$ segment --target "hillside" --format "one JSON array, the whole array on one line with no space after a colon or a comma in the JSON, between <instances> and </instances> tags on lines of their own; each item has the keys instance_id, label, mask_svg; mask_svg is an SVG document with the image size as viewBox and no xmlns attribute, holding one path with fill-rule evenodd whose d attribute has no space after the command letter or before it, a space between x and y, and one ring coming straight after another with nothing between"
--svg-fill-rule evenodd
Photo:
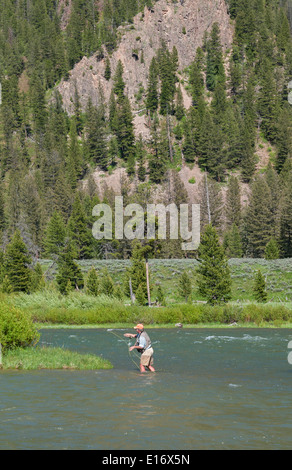
<instances>
[{"instance_id":1,"label":"hillside","mask_svg":"<svg viewBox=\"0 0 292 470\"><path fill-rule=\"evenodd\" d=\"M63 100L63 106L71 116L74 112L74 98L77 90L82 110L86 109L89 97L95 106L98 106L103 98L105 102L109 101L113 85L113 77L119 60L123 63L124 69L125 90L130 99L134 115L134 122L137 136L142 133L143 137L149 136L145 115L140 117L137 113L141 108L141 99L139 103L135 97L139 92L139 88L147 89L147 83L151 61L164 41L170 51L176 46L178 54L178 73L184 78L184 69L190 66L195 59L197 47L202 46L205 34L210 33L212 26L216 21L219 25L221 42L225 51L231 47L233 35L233 30L224 0L210 0L202 2L198 0L187 0L175 3L165 0L159 0L152 9L145 7L144 11L135 16L132 23L118 28L118 33L120 40L116 50L110 55L104 48L104 58L98 52L89 57L83 57L70 72L68 79L62 80L58 88ZM184 105L187 109L191 106L191 97L182 85ZM112 73L111 80L106 80L105 75L106 61L108 57Z\"/></svg>"},{"instance_id":2,"label":"hillside","mask_svg":"<svg viewBox=\"0 0 292 470\"><path fill-rule=\"evenodd\" d=\"M130 242L114 240L108 243L97 242L92 236L92 207L101 200L113 204L114 194L123 194L125 204L131 202L192 203L200 203L202 230L211 218L230 257L265 257L268 244L277 248L273 256L292 257L291 181L292 130L292 111L288 101L288 85L292 77L291 2L283 0L209 0L202 2L195 0L95 0L50 1L0 0L0 78L2 86L2 102L0 116L1 194L0 201L0 226L3 250L16 230L20 230L33 258L58 256L59 247L68 239L73 242L76 259L109 257L128 258L133 250ZM154 257L182 257L196 255L181 252L179 243L165 241L155 247ZM63 235L54 249L52 238L55 230Z\"/></svg>"}]
</instances>

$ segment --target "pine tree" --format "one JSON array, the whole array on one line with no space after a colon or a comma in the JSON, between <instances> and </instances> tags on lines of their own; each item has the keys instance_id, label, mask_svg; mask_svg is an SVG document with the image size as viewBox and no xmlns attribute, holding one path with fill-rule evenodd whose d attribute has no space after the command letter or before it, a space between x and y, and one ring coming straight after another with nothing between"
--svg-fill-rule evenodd
<instances>
[{"instance_id":1,"label":"pine tree","mask_svg":"<svg viewBox=\"0 0 292 470\"><path fill-rule=\"evenodd\" d=\"M267 300L266 284L265 279L263 275L260 270L258 270L255 277L253 289L255 297L258 303L259 302L266 302Z\"/></svg>"},{"instance_id":2,"label":"pine tree","mask_svg":"<svg viewBox=\"0 0 292 470\"><path fill-rule=\"evenodd\" d=\"M135 142L133 119L130 102L126 95L120 102L117 106L116 119L116 135L118 143L120 155L123 160L127 163L129 173L132 174L134 173Z\"/></svg>"},{"instance_id":3,"label":"pine tree","mask_svg":"<svg viewBox=\"0 0 292 470\"><path fill-rule=\"evenodd\" d=\"M276 139L277 153L276 168L279 173L281 172L284 166L285 162L288 157L292 155L292 136L291 132L292 124L291 115L291 111L285 106L280 112L278 121L277 126L277 132Z\"/></svg>"},{"instance_id":4,"label":"pine tree","mask_svg":"<svg viewBox=\"0 0 292 470\"><path fill-rule=\"evenodd\" d=\"M283 51L285 51L288 43L289 43L291 36L290 27L287 15L284 9L281 8L279 11L279 15L277 31L277 43L279 48Z\"/></svg>"},{"instance_id":5,"label":"pine tree","mask_svg":"<svg viewBox=\"0 0 292 470\"><path fill-rule=\"evenodd\" d=\"M47 119L47 112L45 104L45 89L41 79L41 74L38 74L36 70L31 79L30 88L30 100L32 109L33 117L34 124L36 133L38 134L44 132L45 126Z\"/></svg>"},{"instance_id":6,"label":"pine tree","mask_svg":"<svg viewBox=\"0 0 292 470\"><path fill-rule=\"evenodd\" d=\"M210 39L207 46L207 60L206 81L207 87L210 91L214 91L218 82L225 87L225 80L226 80L224 68L223 59L222 47L220 39L220 31L218 23L214 23L211 33Z\"/></svg>"},{"instance_id":7,"label":"pine tree","mask_svg":"<svg viewBox=\"0 0 292 470\"><path fill-rule=\"evenodd\" d=\"M255 2L242 0L237 0L237 4L235 8L233 6L233 11L236 11L236 15L235 36L236 41L240 47L245 46L246 48L246 54L249 61L253 60L255 52L256 46L256 14L254 8Z\"/></svg>"},{"instance_id":8,"label":"pine tree","mask_svg":"<svg viewBox=\"0 0 292 470\"><path fill-rule=\"evenodd\" d=\"M198 259L200 264L197 270L198 280L197 279L198 285L199 293L207 299L208 303L213 304L217 304L228 301L231 297L231 280L230 271L227 260L225 256L223 247L220 245L218 236L216 230L209 224L202 235L200 245L198 251Z\"/></svg>"},{"instance_id":9,"label":"pine tree","mask_svg":"<svg viewBox=\"0 0 292 470\"><path fill-rule=\"evenodd\" d=\"M99 166L106 171L109 159L107 144L105 122L104 123L102 108L95 108L92 104L91 100L89 100L86 111L86 144L87 144L90 161Z\"/></svg>"},{"instance_id":10,"label":"pine tree","mask_svg":"<svg viewBox=\"0 0 292 470\"><path fill-rule=\"evenodd\" d=\"M162 288L159 284L157 291L157 303L162 306L165 306L165 296Z\"/></svg>"},{"instance_id":11,"label":"pine tree","mask_svg":"<svg viewBox=\"0 0 292 470\"><path fill-rule=\"evenodd\" d=\"M102 278L101 279L101 293L110 297L113 296L114 296L115 290L115 286L112 278L109 273L107 269L106 269L103 274Z\"/></svg>"},{"instance_id":12,"label":"pine tree","mask_svg":"<svg viewBox=\"0 0 292 470\"><path fill-rule=\"evenodd\" d=\"M123 77L124 68L122 63L119 59L116 69L115 74L113 78L114 83L113 90L114 92L117 96L119 101L123 100L124 96L125 84Z\"/></svg>"},{"instance_id":13,"label":"pine tree","mask_svg":"<svg viewBox=\"0 0 292 470\"><path fill-rule=\"evenodd\" d=\"M75 254L76 258L81 259L85 259L92 258L93 253L92 248L93 237L91 232L88 226L88 222L84 208L80 198L79 194L77 194L72 209L72 213L69 219L68 224L68 234L70 238L75 249Z\"/></svg>"},{"instance_id":14,"label":"pine tree","mask_svg":"<svg viewBox=\"0 0 292 470\"><path fill-rule=\"evenodd\" d=\"M224 137L221 128L216 123L210 111L206 110L204 114L197 144L199 158L198 161L200 167L208 172L210 176L219 181L224 177L224 170L226 166L223 149L224 149Z\"/></svg>"},{"instance_id":15,"label":"pine tree","mask_svg":"<svg viewBox=\"0 0 292 470\"><path fill-rule=\"evenodd\" d=\"M232 56L231 54L230 63L230 81L229 81L231 92L232 97L234 102L237 102L240 93L240 89L242 82L243 69L242 58L239 47L237 45L233 45Z\"/></svg>"},{"instance_id":16,"label":"pine tree","mask_svg":"<svg viewBox=\"0 0 292 470\"><path fill-rule=\"evenodd\" d=\"M65 245L66 233L66 229L63 218L59 212L54 211L50 219L46 228L44 240L43 244L44 248L44 255L49 257L56 256L58 257L63 250Z\"/></svg>"},{"instance_id":17,"label":"pine tree","mask_svg":"<svg viewBox=\"0 0 292 470\"><path fill-rule=\"evenodd\" d=\"M236 224L234 222L229 231L225 233L224 241L223 245L225 250L226 256L229 258L241 258L243 255L243 249L241 237L239 230Z\"/></svg>"},{"instance_id":18,"label":"pine tree","mask_svg":"<svg viewBox=\"0 0 292 470\"><path fill-rule=\"evenodd\" d=\"M288 176L283 188L283 193L281 199L280 222L280 234L279 241L281 256L285 258L292 258L292 213L291 209L292 205L292 178L291 165L289 170L288 161L286 163L283 168L282 173L288 172Z\"/></svg>"},{"instance_id":19,"label":"pine tree","mask_svg":"<svg viewBox=\"0 0 292 470\"><path fill-rule=\"evenodd\" d=\"M78 139L77 126L77 121L75 115L72 119L70 127L69 140L67 160L67 166L66 170L68 177L69 181L71 184L72 188L76 188L77 180L81 177L83 169L82 154Z\"/></svg>"},{"instance_id":20,"label":"pine tree","mask_svg":"<svg viewBox=\"0 0 292 470\"><path fill-rule=\"evenodd\" d=\"M4 271L13 290L14 291L18 291L29 292L31 287L31 271L29 267L31 262L31 258L28 253L27 247L23 241L19 231L17 230L14 234L11 240L6 249L4 260Z\"/></svg>"},{"instance_id":21,"label":"pine tree","mask_svg":"<svg viewBox=\"0 0 292 470\"><path fill-rule=\"evenodd\" d=\"M242 169L242 177L245 182L249 182L254 174L256 166L255 154L256 120L255 89L254 76L252 75L249 79L243 94L243 119L240 130L241 134L241 160L240 164Z\"/></svg>"},{"instance_id":22,"label":"pine tree","mask_svg":"<svg viewBox=\"0 0 292 470\"><path fill-rule=\"evenodd\" d=\"M143 144L142 136L140 133L139 139L136 145L136 159L138 163L138 177L141 182L144 182L146 178L146 174L145 161L146 159L145 152Z\"/></svg>"},{"instance_id":23,"label":"pine tree","mask_svg":"<svg viewBox=\"0 0 292 470\"><path fill-rule=\"evenodd\" d=\"M136 291L135 295L137 304L142 306L145 305L146 301L146 298L144 289L142 284L139 284L139 285Z\"/></svg>"},{"instance_id":24,"label":"pine tree","mask_svg":"<svg viewBox=\"0 0 292 470\"><path fill-rule=\"evenodd\" d=\"M180 277L179 280L178 284L179 290L180 295L185 299L185 302L188 302L192 292L192 285L190 277L186 271L184 271Z\"/></svg>"},{"instance_id":25,"label":"pine tree","mask_svg":"<svg viewBox=\"0 0 292 470\"><path fill-rule=\"evenodd\" d=\"M158 88L158 67L157 62L155 57L153 57L149 69L148 85L147 89L145 105L147 110L149 110L151 115L153 115L153 113L157 111L159 103Z\"/></svg>"},{"instance_id":26,"label":"pine tree","mask_svg":"<svg viewBox=\"0 0 292 470\"><path fill-rule=\"evenodd\" d=\"M45 286L45 280L42 268L40 264L41 263L37 263L34 268L34 269L31 274L31 291L34 292L43 289Z\"/></svg>"},{"instance_id":27,"label":"pine tree","mask_svg":"<svg viewBox=\"0 0 292 470\"><path fill-rule=\"evenodd\" d=\"M259 176L254 181L251 188L252 190L249 205L247 209L245 218L246 220L246 230L248 242L248 251L251 256L256 257L263 257L266 245L273 235L272 214L272 202L270 189L263 177Z\"/></svg>"},{"instance_id":28,"label":"pine tree","mask_svg":"<svg viewBox=\"0 0 292 470\"><path fill-rule=\"evenodd\" d=\"M280 179L280 177L269 161L265 174L265 179L270 191L271 199L271 207L270 205L271 215L272 238L279 239L280 229L280 217L281 199L282 189Z\"/></svg>"},{"instance_id":29,"label":"pine tree","mask_svg":"<svg viewBox=\"0 0 292 470\"><path fill-rule=\"evenodd\" d=\"M180 121L182 120L185 114L183 97L180 85L177 90L176 97L176 107L175 112L176 118Z\"/></svg>"},{"instance_id":30,"label":"pine tree","mask_svg":"<svg viewBox=\"0 0 292 470\"><path fill-rule=\"evenodd\" d=\"M129 281L131 280L132 289L135 297L137 293L139 287L140 289L140 293L143 289L144 296L147 300L147 289L146 270L145 259L142 247L140 243L134 244L131 260L131 267L127 270L125 278L125 292L129 295Z\"/></svg>"},{"instance_id":31,"label":"pine tree","mask_svg":"<svg viewBox=\"0 0 292 470\"><path fill-rule=\"evenodd\" d=\"M176 90L175 84L176 84L177 79L176 77L177 65L175 49L171 54L169 51L165 43L163 43L162 46L158 52L158 58L157 58L159 69L159 75L161 83L160 100L160 114L165 115L172 114L174 110L174 98Z\"/></svg>"},{"instance_id":32,"label":"pine tree","mask_svg":"<svg viewBox=\"0 0 292 470\"><path fill-rule=\"evenodd\" d=\"M223 219L222 215L223 211L223 200L220 185L215 181L211 179L207 178L207 175L204 176L206 177L202 179L199 185L199 192L198 203L200 204L201 220L201 228L211 223L216 230L221 231L223 224Z\"/></svg>"},{"instance_id":33,"label":"pine tree","mask_svg":"<svg viewBox=\"0 0 292 470\"><path fill-rule=\"evenodd\" d=\"M68 288L81 290L84 286L84 282L83 277L81 270L77 264L74 260L74 251L71 243L69 242L65 247L58 260L58 272L56 277L56 281L60 292L64 295L68 294Z\"/></svg>"},{"instance_id":34,"label":"pine tree","mask_svg":"<svg viewBox=\"0 0 292 470\"><path fill-rule=\"evenodd\" d=\"M94 267L90 267L92 268L89 270L86 282L86 291L89 295L98 296L99 294L99 281L97 273Z\"/></svg>"},{"instance_id":35,"label":"pine tree","mask_svg":"<svg viewBox=\"0 0 292 470\"><path fill-rule=\"evenodd\" d=\"M159 128L159 122L157 116L153 120L151 131L152 143L152 154L149 159L149 173L150 181L156 184L161 183L165 178L167 163L169 159L169 147L166 128L165 124L160 130Z\"/></svg>"},{"instance_id":36,"label":"pine tree","mask_svg":"<svg viewBox=\"0 0 292 470\"><path fill-rule=\"evenodd\" d=\"M203 67L204 53L201 48L198 48L196 52L196 56L194 61L191 66L190 71L190 80L193 105L196 109L200 101L203 96L204 92L204 82Z\"/></svg>"},{"instance_id":37,"label":"pine tree","mask_svg":"<svg viewBox=\"0 0 292 470\"><path fill-rule=\"evenodd\" d=\"M195 141L193 133L191 128L190 121L191 120L187 119L184 124L184 133L183 150L183 154L186 162L191 163L195 161L196 156Z\"/></svg>"},{"instance_id":38,"label":"pine tree","mask_svg":"<svg viewBox=\"0 0 292 470\"><path fill-rule=\"evenodd\" d=\"M261 127L263 131L265 136L269 141L274 142L276 138L277 134L276 125L278 120L279 112L279 102L276 83L274 76L272 63L267 58L263 62L262 72L261 87L258 102L258 107L260 115L262 120Z\"/></svg>"},{"instance_id":39,"label":"pine tree","mask_svg":"<svg viewBox=\"0 0 292 470\"><path fill-rule=\"evenodd\" d=\"M231 176L229 180L226 198L226 218L228 226L232 226L234 224L239 227L241 222L242 215L241 214L241 192L239 182L236 176Z\"/></svg>"},{"instance_id":40,"label":"pine tree","mask_svg":"<svg viewBox=\"0 0 292 470\"><path fill-rule=\"evenodd\" d=\"M109 57L107 57L106 60L105 67L105 71L104 76L107 81L109 81L111 77L111 67L109 59Z\"/></svg>"},{"instance_id":41,"label":"pine tree","mask_svg":"<svg viewBox=\"0 0 292 470\"><path fill-rule=\"evenodd\" d=\"M274 239L276 238L272 238L267 244L265 248L265 259L270 260L272 260L279 259L280 255L280 251L276 240Z\"/></svg>"}]
</instances>

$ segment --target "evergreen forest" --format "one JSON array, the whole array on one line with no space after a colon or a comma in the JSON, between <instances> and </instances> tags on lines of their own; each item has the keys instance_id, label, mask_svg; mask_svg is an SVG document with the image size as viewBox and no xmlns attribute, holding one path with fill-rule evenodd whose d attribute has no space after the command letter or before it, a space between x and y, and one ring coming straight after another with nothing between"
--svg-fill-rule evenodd
<instances>
[{"instance_id":1,"label":"evergreen forest","mask_svg":"<svg viewBox=\"0 0 292 470\"><path fill-rule=\"evenodd\" d=\"M59 286L62 293L76 286L81 289L83 282L76 261L91 259L130 259L135 251L133 242L125 240L95 240L91 231L94 220L92 209L98 203L105 202L114 208L114 192L108 189L101 198L91 173L97 168L110 175L119 166L126 168L128 181L135 181L135 192L129 193L127 180L120 182L125 203L138 202L143 205L150 201L155 189L172 182L166 203L188 203L188 194L178 174L182 166L197 167L205 175L196 199L201 206L201 228L211 225L216 229L227 258L292 258L292 106L289 99L292 65L291 0L226 0L230 22L234 29L232 49L225 51L221 43L219 25L215 22L196 51L196 58L182 73L193 104L186 110L183 100L178 55L175 47L170 50L163 41L152 60L147 74L148 86L141 94L140 107L144 109L149 123L151 138L146 141L135 133L133 111L126 89L122 61L112 71L108 60L104 78L114 80L109 101L96 108L89 99L85 110L81 109L77 90L75 98L73 116L64 110L61 96L56 87L61 80L68 80L70 70L84 57L98 53L102 59L109 58L120 42L119 26L132 23L135 14L155 7L155 0L72 0L68 2L53 0L0 0L0 71L1 93L0 116L0 227L2 268L1 281L5 288L26 291L28 282L39 282L38 259L56 260L59 267ZM182 252L180 240L152 240L147 255L151 258L198 258L198 252ZM15 279L17 261L22 266L34 266L33 274L23 271L19 279ZM62 24L62 12L69 2L70 7L66 25ZM265 152L263 164L259 150Z\"/></svg>"}]
</instances>

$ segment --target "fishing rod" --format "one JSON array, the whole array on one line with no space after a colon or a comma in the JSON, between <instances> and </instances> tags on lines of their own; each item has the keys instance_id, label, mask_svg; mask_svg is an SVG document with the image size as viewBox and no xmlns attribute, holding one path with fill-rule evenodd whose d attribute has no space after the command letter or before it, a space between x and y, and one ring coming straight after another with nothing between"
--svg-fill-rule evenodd
<instances>
[{"instance_id":1,"label":"fishing rod","mask_svg":"<svg viewBox=\"0 0 292 470\"><path fill-rule=\"evenodd\" d=\"M128 343L124 338L113 331L111 330L106 330L110 333L111 333L121 340L126 343L128 351L129 358L131 359L131 360L140 371L140 367L139 364L135 361L130 353L128 345ZM137 357L139 357L138 354Z\"/></svg>"}]
</instances>

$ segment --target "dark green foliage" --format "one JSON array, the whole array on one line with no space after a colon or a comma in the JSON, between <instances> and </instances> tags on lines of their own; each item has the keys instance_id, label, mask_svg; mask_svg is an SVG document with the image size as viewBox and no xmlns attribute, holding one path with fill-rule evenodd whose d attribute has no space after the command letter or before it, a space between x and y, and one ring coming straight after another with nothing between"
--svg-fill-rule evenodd
<instances>
[{"instance_id":1,"label":"dark green foliage","mask_svg":"<svg viewBox=\"0 0 292 470\"><path fill-rule=\"evenodd\" d=\"M110 62L108 57L107 56L106 63L106 64L104 76L107 79L105 80L110 80L111 76L111 67Z\"/></svg>"},{"instance_id":2,"label":"dark green foliage","mask_svg":"<svg viewBox=\"0 0 292 470\"><path fill-rule=\"evenodd\" d=\"M163 290L161 286L158 286L157 293L157 300L158 304L164 306L165 304L165 296Z\"/></svg>"},{"instance_id":3,"label":"dark green foliage","mask_svg":"<svg viewBox=\"0 0 292 470\"><path fill-rule=\"evenodd\" d=\"M217 304L228 301L231 296L231 279L230 272L223 248L220 244L216 230L210 225L208 225L201 237L201 243L198 250L200 265L197 270L198 278L198 285L199 293L211 304Z\"/></svg>"},{"instance_id":4,"label":"dark green foliage","mask_svg":"<svg viewBox=\"0 0 292 470\"><path fill-rule=\"evenodd\" d=\"M141 182L147 198L154 184L167 184L172 170L197 165L223 187L234 171L245 190L241 195L245 214L241 210L238 194L228 195L226 207L222 210L223 202L219 203L210 181L211 219L222 235L228 256L256 256L265 256L266 245L273 238L278 242L281 256L291 256L291 191L288 183L291 173L291 106L288 101L289 85L292 74L292 42L289 27L291 5L275 0L226 0L235 32L229 52L224 49L218 24L211 24L202 46L195 51L194 61L184 71L178 68L182 62L175 47L171 51L165 42L152 54L153 59L149 65L144 44L144 54L137 66L144 70L148 81L145 93L140 92L139 111L146 110L145 123L152 137L144 141L135 135L134 115L139 109L133 108L127 95L127 80L121 60L113 69L112 52L119 42L118 27L127 23L130 29L135 14L146 6L152 9L155 0L106 0L100 3L89 0L72 0L68 9L69 17L59 17L62 12L58 2L50 0L0 0L0 78L2 86L2 103L0 111L0 165L2 196L0 200L0 228L3 242L19 227L31 252L50 257L58 256L65 242L64 228L68 222L77 257L114 256L130 256L130 248L116 240L98 243L90 237L91 215L85 200L87 193L93 196L97 190L91 175L97 168L109 173L122 164L139 189L133 195L124 190L130 200L142 195ZM61 79L70 79L69 70L85 55L99 62L106 80L113 84L111 98L106 104L100 92L98 108L89 103L85 110L79 80L74 83L69 116L64 110L61 96L56 86ZM254 176L268 166L268 159L279 176L279 180L267 169L266 188L250 189ZM81 189L80 218L76 217L75 199L77 190ZM155 256L167 256L169 246L163 242ZM188 110L183 107L186 92L192 97L192 105ZM202 200L202 224L206 224L206 196ZM50 227L55 210L60 215L59 226ZM77 236L73 229L73 218L79 227ZM170 253L183 254L175 247Z\"/></svg>"},{"instance_id":5,"label":"dark green foliage","mask_svg":"<svg viewBox=\"0 0 292 470\"><path fill-rule=\"evenodd\" d=\"M185 300L185 302L188 302L192 292L192 285L190 277L186 271L184 271L181 276L180 276L178 285L180 294Z\"/></svg>"},{"instance_id":6,"label":"dark green foliage","mask_svg":"<svg viewBox=\"0 0 292 470\"><path fill-rule=\"evenodd\" d=\"M281 256L285 258L292 258L292 213L291 209L292 199L292 180L291 165L289 169L288 161L283 169L284 175L286 168L288 172L288 176L284 184L281 207L280 218L280 238L279 242L280 246Z\"/></svg>"},{"instance_id":7,"label":"dark green foliage","mask_svg":"<svg viewBox=\"0 0 292 470\"><path fill-rule=\"evenodd\" d=\"M83 276L81 270L78 266L74 260L74 249L71 243L67 243L63 251L59 257L58 262L58 273L56 277L57 284L59 289L62 294L67 295L71 289L81 289L84 287L84 283Z\"/></svg>"},{"instance_id":8,"label":"dark green foliage","mask_svg":"<svg viewBox=\"0 0 292 470\"><path fill-rule=\"evenodd\" d=\"M38 342L40 335L30 316L27 313L8 305L2 303L0 306L0 341L4 355L8 350L34 345Z\"/></svg>"},{"instance_id":9,"label":"dark green foliage","mask_svg":"<svg viewBox=\"0 0 292 470\"><path fill-rule=\"evenodd\" d=\"M62 251L65 245L66 231L64 221L61 215L55 210L53 214L49 221L46 230L44 238L44 257L58 256Z\"/></svg>"},{"instance_id":10,"label":"dark green foliage","mask_svg":"<svg viewBox=\"0 0 292 470\"><path fill-rule=\"evenodd\" d=\"M149 110L151 115L155 112L157 111L159 103L158 88L158 74L159 74L157 62L156 58L154 57L151 62L149 70L148 85L147 91L147 95L145 103L147 110Z\"/></svg>"},{"instance_id":11,"label":"dark green foliage","mask_svg":"<svg viewBox=\"0 0 292 470\"><path fill-rule=\"evenodd\" d=\"M94 239L91 230L90 231L88 220L84 208L80 199L78 193L72 206L72 212L68 222L68 235L72 242L72 246L74 249L75 258L80 259L85 259L92 258L93 252L93 246L92 246Z\"/></svg>"},{"instance_id":12,"label":"dark green foliage","mask_svg":"<svg viewBox=\"0 0 292 470\"><path fill-rule=\"evenodd\" d=\"M265 279L263 275L260 270L258 270L255 277L253 291L254 289L254 293L255 299L259 302L266 302L267 300L266 284Z\"/></svg>"},{"instance_id":13,"label":"dark green foliage","mask_svg":"<svg viewBox=\"0 0 292 470\"><path fill-rule=\"evenodd\" d=\"M197 107L204 93L204 83L203 66L204 54L201 48L198 47L195 60L191 66L190 73L190 82L192 87L191 92L192 90L193 107Z\"/></svg>"},{"instance_id":14,"label":"dark green foliage","mask_svg":"<svg viewBox=\"0 0 292 470\"><path fill-rule=\"evenodd\" d=\"M164 127L159 133L159 121L156 115L153 120L152 127L152 154L149 160L150 178L151 182L158 184L162 182L165 178L166 166L169 159L169 146L167 138L166 128Z\"/></svg>"},{"instance_id":15,"label":"dark green foliage","mask_svg":"<svg viewBox=\"0 0 292 470\"><path fill-rule=\"evenodd\" d=\"M114 296L115 290L115 288L114 283L112 278L107 270L104 271L101 281L101 293L108 296Z\"/></svg>"},{"instance_id":16,"label":"dark green foliage","mask_svg":"<svg viewBox=\"0 0 292 470\"><path fill-rule=\"evenodd\" d=\"M277 150L277 155L276 168L278 172L281 172L285 164L286 160L291 154L292 149L291 128L292 121L291 120L291 111L287 105L281 110L277 124L276 142Z\"/></svg>"},{"instance_id":17,"label":"dark green foliage","mask_svg":"<svg viewBox=\"0 0 292 470\"><path fill-rule=\"evenodd\" d=\"M224 68L223 61L222 47L220 39L220 32L218 23L214 23L211 33L210 38L207 45L207 63L206 80L207 88L212 91L214 91L217 84L225 85L225 80L226 80Z\"/></svg>"},{"instance_id":18,"label":"dark green foliage","mask_svg":"<svg viewBox=\"0 0 292 470\"><path fill-rule=\"evenodd\" d=\"M124 98L124 94L125 84L123 77L124 68L122 63L119 59L116 69L115 74L113 79L114 81L114 85L113 90L114 92L117 96L120 101Z\"/></svg>"},{"instance_id":19,"label":"dark green foliage","mask_svg":"<svg viewBox=\"0 0 292 470\"><path fill-rule=\"evenodd\" d=\"M277 242L273 237L267 244L265 250L265 259L269 260L278 259L280 256L280 251Z\"/></svg>"},{"instance_id":20,"label":"dark green foliage","mask_svg":"<svg viewBox=\"0 0 292 470\"><path fill-rule=\"evenodd\" d=\"M127 271L125 279L125 291L128 295L130 293L130 289L129 284L131 281L132 290L134 295L139 297L140 301L143 299L147 299L147 291L146 270L145 259L143 249L140 244L136 244L133 249L131 261L131 267Z\"/></svg>"},{"instance_id":21,"label":"dark green foliage","mask_svg":"<svg viewBox=\"0 0 292 470\"><path fill-rule=\"evenodd\" d=\"M90 99L87 106L86 115L86 122L85 126L86 132L86 146L87 144L89 158L91 162L103 169L107 169L109 158L107 144L106 127L103 114L103 111L101 107L95 108L92 104Z\"/></svg>"},{"instance_id":22,"label":"dark green foliage","mask_svg":"<svg viewBox=\"0 0 292 470\"><path fill-rule=\"evenodd\" d=\"M160 113L164 115L172 113L174 109L174 98L176 89L175 84L177 80L176 78L177 64L177 50L174 48L171 54L163 43L161 48L158 52L158 61L159 75L161 83L160 102Z\"/></svg>"},{"instance_id":23,"label":"dark green foliage","mask_svg":"<svg viewBox=\"0 0 292 470\"><path fill-rule=\"evenodd\" d=\"M45 280L41 265L39 264L41 263L37 263L34 268L31 275L31 291L34 292L40 290L45 287Z\"/></svg>"},{"instance_id":24,"label":"dark green foliage","mask_svg":"<svg viewBox=\"0 0 292 470\"><path fill-rule=\"evenodd\" d=\"M14 292L15 291L29 292L31 287L31 271L29 267L31 260L26 246L21 236L19 231L16 231L6 249L4 259L5 273L12 288Z\"/></svg>"},{"instance_id":25,"label":"dark green foliage","mask_svg":"<svg viewBox=\"0 0 292 470\"><path fill-rule=\"evenodd\" d=\"M259 112L262 120L261 127L263 131L265 136L269 141L274 142L276 138L276 124L278 119L279 113L279 97L277 94L276 86L276 82L274 76L273 69L272 65L268 59L265 59L262 66L262 70L261 89L258 102Z\"/></svg>"},{"instance_id":26,"label":"dark green foliage","mask_svg":"<svg viewBox=\"0 0 292 470\"><path fill-rule=\"evenodd\" d=\"M236 224L234 222L230 230L225 233L224 242L223 247L224 245L225 252L227 257L230 258L241 258L243 255L243 249L241 236L238 228Z\"/></svg>"},{"instance_id":27,"label":"dark green foliage","mask_svg":"<svg viewBox=\"0 0 292 470\"><path fill-rule=\"evenodd\" d=\"M272 198L270 189L266 181L263 177L258 176L254 181L252 185L252 192L249 205L246 214L246 228L248 240L249 241L248 252L254 257L263 257L267 243L269 242L273 234L273 227Z\"/></svg>"},{"instance_id":28,"label":"dark green foliage","mask_svg":"<svg viewBox=\"0 0 292 470\"><path fill-rule=\"evenodd\" d=\"M89 270L86 282L86 292L91 295L96 296L98 296L100 292L100 285L98 276L96 271L93 267Z\"/></svg>"},{"instance_id":29,"label":"dark green foliage","mask_svg":"<svg viewBox=\"0 0 292 470\"><path fill-rule=\"evenodd\" d=\"M228 188L226 198L226 217L228 225L231 226L234 224L238 227L240 225L242 216L241 211L241 193L239 181L235 176L231 176L228 184Z\"/></svg>"}]
</instances>

